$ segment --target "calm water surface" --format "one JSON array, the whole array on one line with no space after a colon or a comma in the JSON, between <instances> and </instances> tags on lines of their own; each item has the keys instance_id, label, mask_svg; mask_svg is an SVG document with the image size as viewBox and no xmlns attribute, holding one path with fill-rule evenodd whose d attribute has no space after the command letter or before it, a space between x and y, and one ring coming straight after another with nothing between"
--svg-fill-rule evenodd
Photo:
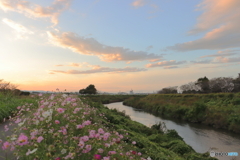
<instances>
[{"instance_id":1,"label":"calm water surface","mask_svg":"<svg viewBox=\"0 0 240 160\"><path fill-rule=\"evenodd\" d=\"M213 150L217 152L238 152L238 157L235 159L240 160L240 134L235 134L224 130L214 129L210 127L201 125L202 124L192 124L181 121L172 120L164 119L142 111L140 111L128 106L124 106L121 101L116 103L115 103L108 104L104 105L111 109L117 108L120 112L121 111L125 110L126 114L130 116L132 120L139 122L145 125L150 127L151 125L155 124L160 121L164 122L166 125L167 129L175 129L178 133L184 140L185 142L191 146L196 152L203 153L211 150L210 148L214 148ZM228 157L217 157L218 159L223 160L229 160L232 158Z\"/></svg>"}]
</instances>

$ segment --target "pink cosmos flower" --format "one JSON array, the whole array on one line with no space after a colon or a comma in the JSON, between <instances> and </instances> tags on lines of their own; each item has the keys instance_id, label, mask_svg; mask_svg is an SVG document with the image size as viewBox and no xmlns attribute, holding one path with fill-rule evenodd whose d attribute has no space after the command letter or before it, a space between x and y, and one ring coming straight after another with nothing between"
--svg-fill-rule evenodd
<instances>
[{"instance_id":1,"label":"pink cosmos flower","mask_svg":"<svg viewBox=\"0 0 240 160\"><path fill-rule=\"evenodd\" d=\"M103 129L101 128L99 128L98 131L99 134L104 134L105 133Z\"/></svg>"},{"instance_id":2,"label":"pink cosmos flower","mask_svg":"<svg viewBox=\"0 0 240 160\"><path fill-rule=\"evenodd\" d=\"M5 150L11 146L11 144L10 143L6 141L6 142L3 143L2 149Z\"/></svg>"},{"instance_id":3,"label":"pink cosmos flower","mask_svg":"<svg viewBox=\"0 0 240 160\"><path fill-rule=\"evenodd\" d=\"M110 147L110 144L109 143L105 143L105 147Z\"/></svg>"},{"instance_id":4,"label":"pink cosmos flower","mask_svg":"<svg viewBox=\"0 0 240 160\"><path fill-rule=\"evenodd\" d=\"M22 133L22 135L21 133L18 139L18 145L20 145L20 146L28 144L28 137L26 136Z\"/></svg>"},{"instance_id":5,"label":"pink cosmos flower","mask_svg":"<svg viewBox=\"0 0 240 160\"><path fill-rule=\"evenodd\" d=\"M137 143L134 141L131 143L135 145Z\"/></svg>"},{"instance_id":6,"label":"pink cosmos flower","mask_svg":"<svg viewBox=\"0 0 240 160\"><path fill-rule=\"evenodd\" d=\"M55 124L60 124L60 121L59 120L55 120Z\"/></svg>"},{"instance_id":7,"label":"pink cosmos flower","mask_svg":"<svg viewBox=\"0 0 240 160\"><path fill-rule=\"evenodd\" d=\"M109 150L108 155L111 155L116 154L116 151L110 151Z\"/></svg>"},{"instance_id":8,"label":"pink cosmos flower","mask_svg":"<svg viewBox=\"0 0 240 160\"><path fill-rule=\"evenodd\" d=\"M17 123L21 122L21 119L20 118L16 118L18 119L14 122Z\"/></svg>"},{"instance_id":9,"label":"pink cosmos flower","mask_svg":"<svg viewBox=\"0 0 240 160\"><path fill-rule=\"evenodd\" d=\"M101 155L97 154L95 154L94 157L94 159L100 160L101 159Z\"/></svg>"},{"instance_id":10,"label":"pink cosmos flower","mask_svg":"<svg viewBox=\"0 0 240 160\"><path fill-rule=\"evenodd\" d=\"M64 113L65 110L63 108L59 108L56 110L60 113Z\"/></svg>"},{"instance_id":11,"label":"pink cosmos flower","mask_svg":"<svg viewBox=\"0 0 240 160\"><path fill-rule=\"evenodd\" d=\"M77 125L77 129L81 129L85 126L82 125Z\"/></svg>"},{"instance_id":12,"label":"pink cosmos flower","mask_svg":"<svg viewBox=\"0 0 240 160\"><path fill-rule=\"evenodd\" d=\"M103 160L110 160L110 159L109 155L108 157L103 157Z\"/></svg>"},{"instance_id":13,"label":"pink cosmos flower","mask_svg":"<svg viewBox=\"0 0 240 160\"><path fill-rule=\"evenodd\" d=\"M37 138L37 142L40 143L44 138L41 136Z\"/></svg>"},{"instance_id":14,"label":"pink cosmos flower","mask_svg":"<svg viewBox=\"0 0 240 160\"><path fill-rule=\"evenodd\" d=\"M92 149L91 145L86 145L85 149L86 147L86 150L90 151Z\"/></svg>"},{"instance_id":15,"label":"pink cosmos flower","mask_svg":"<svg viewBox=\"0 0 240 160\"><path fill-rule=\"evenodd\" d=\"M82 148L84 147L84 141L80 141L78 145L81 149Z\"/></svg>"},{"instance_id":16,"label":"pink cosmos flower","mask_svg":"<svg viewBox=\"0 0 240 160\"><path fill-rule=\"evenodd\" d=\"M100 134L99 133L95 134L94 138L95 137L96 138L100 138Z\"/></svg>"},{"instance_id":17,"label":"pink cosmos flower","mask_svg":"<svg viewBox=\"0 0 240 160\"><path fill-rule=\"evenodd\" d=\"M5 132L7 132L9 129L7 125L5 125L4 128L5 128Z\"/></svg>"},{"instance_id":18,"label":"pink cosmos flower","mask_svg":"<svg viewBox=\"0 0 240 160\"><path fill-rule=\"evenodd\" d=\"M84 137L80 137L80 140L85 142L89 140L89 137L87 136L82 136Z\"/></svg>"},{"instance_id":19,"label":"pink cosmos flower","mask_svg":"<svg viewBox=\"0 0 240 160\"><path fill-rule=\"evenodd\" d=\"M74 98L70 100L73 102L76 102L76 99Z\"/></svg>"},{"instance_id":20,"label":"pink cosmos flower","mask_svg":"<svg viewBox=\"0 0 240 160\"><path fill-rule=\"evenodd\" d=\"M84 127L86 125L90 125L91 123L92 122L88 120L84 122L83 123Z\"/></svg>"}]
</instances>

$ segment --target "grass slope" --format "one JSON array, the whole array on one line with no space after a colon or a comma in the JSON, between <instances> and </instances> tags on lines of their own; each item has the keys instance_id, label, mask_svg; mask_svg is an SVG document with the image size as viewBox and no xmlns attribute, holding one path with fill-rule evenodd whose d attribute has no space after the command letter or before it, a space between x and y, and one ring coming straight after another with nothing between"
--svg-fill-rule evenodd
<instances>
[{"instance_id":1,"label":"grass slope","mask_svg":"<svg viewBox=\"0 0 240 160\"><path fill-rule=\"evenodd\" d=\"M240 93L222 93L220 94L158 94L148 95L147 97L141 98L133 97L128 99L123 102L123 104L137 108L151 113L157 116L162 116L170 118L182 119L187 121L196 123L200 123L212 126L216 128L221 128L229 130L235 132L240 133Z\"/></svg>"}]
</instances>

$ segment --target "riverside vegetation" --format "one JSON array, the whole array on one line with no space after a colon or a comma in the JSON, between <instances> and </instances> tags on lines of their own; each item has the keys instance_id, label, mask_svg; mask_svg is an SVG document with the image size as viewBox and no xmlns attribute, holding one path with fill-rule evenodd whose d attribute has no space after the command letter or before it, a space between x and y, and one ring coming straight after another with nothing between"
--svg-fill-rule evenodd
<instances>
[{"instance_id":1,"label":"riverside vegetation","mask_svg":"<svg viewBox=\"0 0 240 160\"><path fill-rule=\"evenodd\" d=\"M145 95L84 95L84 97L89 99L90 100L94 102L98 102L103 104L107 104L115 102L121 102L131 97L142 98L147 96Z\"/></svg>"},{"instance_id":2,"label":"riverside vegetation","mask_svg":"<svg viewBox=\"0 0 240 160\"><path fill-rule=\"evenodd\" d=\"M21 160L47 160L51 159L55 160L72 159L90 160L94 159L109 160L139 159L156 160L214 160L215 158L210 157L208 153L203 154L197 153L189 146L185 143L175 130L168 130L164 133L161 129L161 123L154 125L150 128L131 120L124 112L120 112L116 110L111 110L104 106L100 103L91 101L84 97L80 96L80 98L75 95L55 94L40 94L31 97L31 101L28 102L22 99L22 104L12 107L12 111L8 112L12 117L9 118L10 123L4 127L6 132L11 126L15 126L14 133L7 136L6 140L0 140L0 145L4 152L11 151ZM6 101L2 106L7 106L12 103Z\"/></svg>"},{"instance_id":3,"label":"riverside vegetation","mask_svg":"<svg viewBox=\"0 0 240 160\"><path fill-rule=\"evenodd\" d=\"M173 118L185 120L190 122L206 124L214 127L215 128L221 128L238 133L240 133L240 93L219 93L215 94L211 93L212 94L154 94L141 98L137 97L133 97L126 100L122 103L125 105L131 106L135 108L141 109L145 111L153 114L157 116L162 116L166 118Z\"/></svg>"}]
</instances>

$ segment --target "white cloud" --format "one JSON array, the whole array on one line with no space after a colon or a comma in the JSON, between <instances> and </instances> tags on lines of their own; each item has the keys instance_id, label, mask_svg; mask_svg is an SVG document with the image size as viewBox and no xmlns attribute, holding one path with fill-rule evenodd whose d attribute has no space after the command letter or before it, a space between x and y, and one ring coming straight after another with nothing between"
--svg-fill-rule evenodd
<instances>
[{"instance_id":1,"label":"white cloud","mask_svg":"<svg viewBox=\"0 0 240 160\"><path fill-rule=\"evenodd\" d=\"M191 63L196 64L208 64L212 63L212 60L200 60L198 61L190 61Z\"/></svg>"},{"instance_id":2,"label":"white cloud","mask_svg":"<svg viewBox=\"0 0 240 160\"><path fill-rule=\"evenodd\" d=\"M41 18L46 17L50 18L52 23L53 23L56 25L58 22L58 17L60 14L62 12L68 8L69 7L72 0L55 0L52 4L52 5L47 7L43 7L39 5L35 4L31 4L30 2L23 0L1 0L0 3L0 8L4 10L5 11L13 11L25 14L26 16L31 17Z\"/></svg>"},{"instance_id":3,"label":"white cloud","mask_svg":"<svg viewBox=\"0 0 240 160\"><path fill-rule=\"evenodd\" d=\"M194 35L199 33L203 33L207 32L204 37L196 40L184 43L177 44L167 48L180 51L185 51L205 49L209 49L213 50L220 49L234 48L239 47L240 41L240 14L239 10L240 6L240 0L203 0L201 4L198 5L198 9L202 10L203 12L199 18L198 17L198 22L195 27L191 30L189 32L190 35Z\"/></svg>"},{"instance_id":4,"label":"white cloud","mask_svg":"<svg viewBox=\"0 0 240 160\"><path fill-rule=\"evenodd\" d=\"M77 53L87 55L92 55L97 56L103 61L109 62L114 61L137 61L152 60L161 58L163 57L152 53L149 53L141 51L134 51L126 48L120 47L115 47L104 45L100 43L96 40L93 38L87 38L81 37L76 34L71 32L55 33L51 32L47 32L49 37L49 41L53 44L60 47L67 48Z\"/></svg>"},{"instance_id":5,"label":"white cloud","mask_svg":"<svg viewBox=\"0 0 240 160\"><path fill-rule=\"evenodd\" d=\"M5 18L1 20L10 27L14 29L16 31L23 34L31 34L35 33L33 32L22 25L15 22L9 19Z\"/></svg>"},{"instance_id":6,"label":"white cloud","mask_svg":"<svg viewBox=\"0 0 240 160\"><path fill-rule=\"evenodd\" d=\"M180 68L177 66L166 66L162 68L166 69L169 69Z\"/></svg>"},{"instance_id":7,"label":"white cloud","mask_svg":"<svg viewBox=\"0 0 240 160\"><path fill-rule=\"evenodd\" d=\"M1 20L3 21L2 22L7 25L13 29L14 29L15 32L14 33L17 39L26 39L29 37L26 35L33 34L35 33L24 26L13 21L9 19L5 18Z\"/></svg>"}]
</instances>

